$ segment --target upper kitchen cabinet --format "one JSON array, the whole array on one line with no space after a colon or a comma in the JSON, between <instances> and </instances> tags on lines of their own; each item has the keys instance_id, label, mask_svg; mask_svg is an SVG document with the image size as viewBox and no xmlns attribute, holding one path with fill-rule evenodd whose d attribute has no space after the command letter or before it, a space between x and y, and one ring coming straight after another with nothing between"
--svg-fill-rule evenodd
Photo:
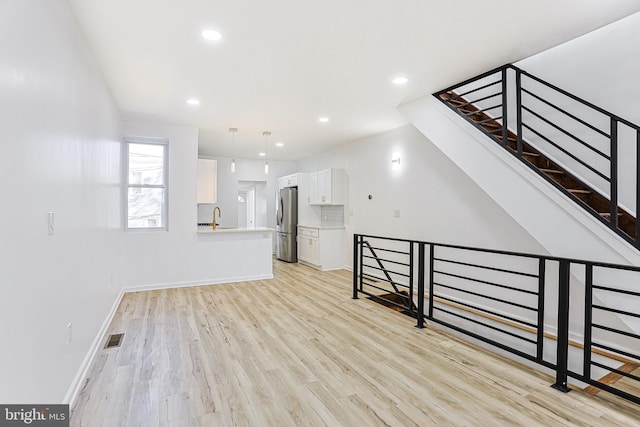
<instances>
[{"instance_id":1,"label":"upper kitchen cabinet","mask_svg":"<svg viewBox=\"0 0 640 427\"><path fill-rule=\"evenodd\" d=\"M346 186L345 171L342 169L336 169L332 168L314 172L309 174L309 195L308 200L309 204L320 205L345 205L345 184Z\"/></svg>"},{"instance_id":2,"label":"upper kitchen cabinet","mask_svg":"<svg viewBox=\"0 0 640 427\"><path fill-rule=\"evenodd\" d=\"M299 184L300 179L302 174L298 173L294 173L289 175L278 178L278 189L286 188L291 187L297 187Z\"/></svg>"},{"instance_id":3,"label":"upper kitchen cabinet","mask_svg":"<svg viewBox=\"0 0 640 427\"><path fill-rule=\"evenodd\" d=\"M212 204L217 202L217 161L210 159L198 159L197 170L197 204Z\"/></svg>"}]
</instances>

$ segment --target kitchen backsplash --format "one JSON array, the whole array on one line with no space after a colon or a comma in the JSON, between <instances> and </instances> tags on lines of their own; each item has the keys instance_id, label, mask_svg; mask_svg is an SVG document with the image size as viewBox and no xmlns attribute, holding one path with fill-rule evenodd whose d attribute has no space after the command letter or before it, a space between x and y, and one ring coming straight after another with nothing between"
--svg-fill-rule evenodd
<instances>
[{"instance_id":1,"label":"kitchen backsplash","mask_svg":"<svg viewBox=\"0 0 640 427\"><path fill-rule=\"evenodd\" d=\"M321 227L339 227L344 226L344 205L327 206L323 205L321 208Z\"/></svg>"}]
</instances>

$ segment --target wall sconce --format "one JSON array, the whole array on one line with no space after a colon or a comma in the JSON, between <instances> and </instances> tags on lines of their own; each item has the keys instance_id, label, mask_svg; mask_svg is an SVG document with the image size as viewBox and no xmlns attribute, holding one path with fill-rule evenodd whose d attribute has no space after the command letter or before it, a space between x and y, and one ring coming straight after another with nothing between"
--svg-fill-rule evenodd
<instances>
[{"instance_id":1,"label":"wall sconce","mask_svg":"<svg viewBox=\"0 0 640 427\"><path fill-rule=\"evenodd\" d=\"M237 131L239 129L235 128L229 128L229 132L231 135L231 146L234 147L234 135ZM235 159L232 159L230 166L230 170L232 174L235 173L236 173L236 163Z\"/></svg>"},{"instance_id":2,"label":"wall sconce","mask_svg":"<svg viewBox=\"0 0 640 427\"><path fill-rule=\"evenodd\" d=\"M264 149L265 157L264 171L265 175L269 175L269 164L267 160L266 159L268 151L268 142L267 140L271 133L272 132L266 131L262 133L264 137L265 135L265 151Z\"/></svg>"},{"instance_id":3,"label":"wall sconce","mask_svg":"<svg viewBox=\"0 0 640 427\"><path fill-rule=\"evenodd\" d=\"M399 152L396 152L392 153L392 160L391 158L392 168L394 169L398 169L400 165L400 154Z\"/></svg>"}]
</instances>

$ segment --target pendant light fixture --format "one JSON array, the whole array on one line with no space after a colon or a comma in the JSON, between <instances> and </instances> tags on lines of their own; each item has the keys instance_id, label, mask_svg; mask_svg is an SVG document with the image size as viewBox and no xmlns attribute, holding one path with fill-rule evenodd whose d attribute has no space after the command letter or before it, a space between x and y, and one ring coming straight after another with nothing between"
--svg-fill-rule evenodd
<instances>
[{"instance_id":1,"label":"pendant light fixture","mask_svg":"<svg viewBox=\"0 0 640 427\"><path fill-rule=\"evenodd\" d=\"M237 131L239 129L235 128L229 128L229 132L231 135L231 146L234 147L235 147L234 142L234 135ZM230 166L230 170L232 174L236 173L236 163L235 159L232 159Z\"/></svg>"},{"instance_id":2,"label":"pendant light fixture","mask_svg":"<svg viewBox=\"0 0 640 427\"><path fill-rule=\"evenodd\" d=\"M267 152L268 138L271 134L271 132L267 131L266 131L262 133L265 137L265 152L264 150L265 156L265 160L264 171L265 175L268 175L269 173L269 164L267 158L268 150Z\"/></svg>"}]
</instances>

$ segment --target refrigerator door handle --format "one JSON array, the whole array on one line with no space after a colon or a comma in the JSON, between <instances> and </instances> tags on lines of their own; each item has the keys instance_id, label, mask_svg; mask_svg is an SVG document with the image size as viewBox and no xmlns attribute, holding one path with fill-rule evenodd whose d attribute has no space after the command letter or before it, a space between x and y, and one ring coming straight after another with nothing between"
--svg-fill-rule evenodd
<instances>
[{"instance_id":1,"label":"refrigerator door handle","mask_svg":"<svg viewBox=\"0 0 640 427\"><path fill-rule=\"evenodd\" d=\"M282 224L284 214L283 212L284 208L283 204L283 200L284 199L280 198L280 218L278 220L278 224Z\"/></svg>"}]
</instances>

